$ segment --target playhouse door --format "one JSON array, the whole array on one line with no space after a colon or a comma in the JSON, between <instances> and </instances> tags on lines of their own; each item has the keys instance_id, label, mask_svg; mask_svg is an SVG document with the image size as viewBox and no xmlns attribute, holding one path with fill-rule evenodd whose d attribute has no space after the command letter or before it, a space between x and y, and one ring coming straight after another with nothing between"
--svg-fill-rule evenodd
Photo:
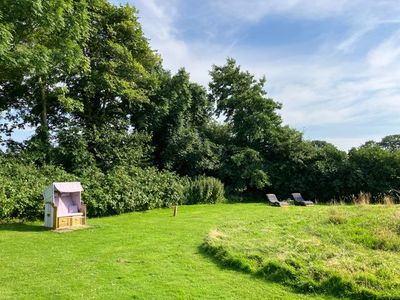
<instances>
[{"instance_id":1,"label":"playhouse door","mask_svg":"<svg viewBox=\"0 0 400 300\"><path fill-rule=\"evenodd\" d=\"M53 206L49 203L46 203L45 206L45 214L44 219L45 227L53 228L54 226L54 210Z\"/></svg>"}]
</instances>

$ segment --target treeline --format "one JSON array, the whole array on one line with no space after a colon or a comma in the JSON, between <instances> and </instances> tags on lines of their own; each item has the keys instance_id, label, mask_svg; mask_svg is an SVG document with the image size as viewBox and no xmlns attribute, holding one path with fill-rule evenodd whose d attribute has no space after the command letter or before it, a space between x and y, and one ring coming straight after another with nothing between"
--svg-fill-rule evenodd
<instances>
[{"instance_id":1,"label":"treeline","mask_svg":"<svg viewBox=\"0 0 400 300\"><path fill-rule=\"evenodd\" d=\"M160 55L150 47L139 23L136 8L129 6L113 6L105 0L67 0L53 1L31 0L3 0L0 9L0 102L2 143L1 164L4 173L6 163L28 166L27 173L33 165L37 170L53 167L77 179L109 176L106 186L113 185L111 173L116 172L129 182L125 189L133 189L132 198L148 197L149 193L139 194L140 188L128 179L148 172L156 177L171 176L178 181L201 176L210 176L220 179L225 185L227 195L242 196L248 194L257 197L268 191L286 197L293 191L299 191L318 201L347 200L361 191L371 193L375 199L385 194L396 196L400 186L400 135L388 136L379 143L370 142L347 153L326 142L304 140L300 132L283 124L279 112L281 105L269 97L264 89L265 78L259 79L241 68L233 59L228 59L224 66L211 66L209 89L191 81L189 74L182 68L175 75L163 68ZM99 209L92 205L91 214L99 215L151 208L134 204L121 210L114 208ZM14 130L28 126L36 130L34 135L24 142L17 142L11 138ZM12 203L12 193L0 183L0 196ZM103 192L96 196L100 204L103 198L118 199L118 193Z\"/></svg>"}]
</instances>

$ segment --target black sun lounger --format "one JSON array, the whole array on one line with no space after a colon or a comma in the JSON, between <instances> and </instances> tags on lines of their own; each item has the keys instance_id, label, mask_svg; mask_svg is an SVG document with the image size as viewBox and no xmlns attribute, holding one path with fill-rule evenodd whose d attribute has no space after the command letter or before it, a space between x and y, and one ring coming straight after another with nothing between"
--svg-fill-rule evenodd
<instances>
[{"instance_id":1,"label":"black sun lounger","mask_svg":"<svg viewBox=\"0 0 400 300\"><path fill-rule=\"evenodd\" d=\"M309 200L304 200L300 193L292 193L293 198L295 202L295 205L308 206L314 205L314 202Z\"/></svg>"},{"instance_id":2,"label":"black sun lounger","mask_svg":"<svg viewBox=\"0 0 400 300\"><path fill-rule=\"evenodd\" d=\"M284 201L279 201L276 196L275 194L266 194L267 197L270 204L274 206L280 206L280 207L284 206L288 206L289 204L288 202Z\"/></svg>"}]
</instances>

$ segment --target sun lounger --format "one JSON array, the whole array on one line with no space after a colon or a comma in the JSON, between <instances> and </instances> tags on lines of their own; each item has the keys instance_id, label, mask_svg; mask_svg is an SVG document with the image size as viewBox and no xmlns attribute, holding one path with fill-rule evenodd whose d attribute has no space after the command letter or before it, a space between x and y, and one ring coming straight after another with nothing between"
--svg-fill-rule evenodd
<instances>
[{"instance_id":1,"label":"sun lounger","mask_svg":"<svg viewBox=\"0 0 400 300\"><path fill-rule=\"evenodd\" d=\"M293 198L295 202L295 205L308 206L314 205L314 202L309 200L304 200L300 193L292 193Z\"/></svg>"},{"instance_id":2,"label":"sun lounger","mask_svg":"<svg viewBox=\"0 0 400 300\"><path fill-rule=\"evenodd\" d=\"M275 194L266 194L268 201L272 206L280 206L280 207L284 206L288 206L289 204L288 202L284 201L279 201L277 198Z\"/></svg>"}]
</instances>

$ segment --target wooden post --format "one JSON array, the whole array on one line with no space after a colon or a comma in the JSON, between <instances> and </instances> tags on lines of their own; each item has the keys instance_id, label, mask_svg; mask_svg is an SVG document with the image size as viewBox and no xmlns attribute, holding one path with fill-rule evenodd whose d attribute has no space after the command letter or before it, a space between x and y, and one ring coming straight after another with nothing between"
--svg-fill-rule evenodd
<instances>
[{"instance_id":1,"label":"wooden post","mask_svg":"<svg viewBox=\"0 0 400 300\"><path fill-rule=\"evenodd\" d=\"M86 225L87 221L87 211L86 204L81 204L82 210L84 214L84 224L81 225Z\"/></svg>"},{"instance_id":2,"label":"wooden post","mask_svg":"<svg viewBox=\"0 0 400 300\"><path fill-rule=\"evenodd\" d=\"M176 217L178 212L178 206L175 205L173 209L173 216Z\"/></svg>"}]
</instances>

